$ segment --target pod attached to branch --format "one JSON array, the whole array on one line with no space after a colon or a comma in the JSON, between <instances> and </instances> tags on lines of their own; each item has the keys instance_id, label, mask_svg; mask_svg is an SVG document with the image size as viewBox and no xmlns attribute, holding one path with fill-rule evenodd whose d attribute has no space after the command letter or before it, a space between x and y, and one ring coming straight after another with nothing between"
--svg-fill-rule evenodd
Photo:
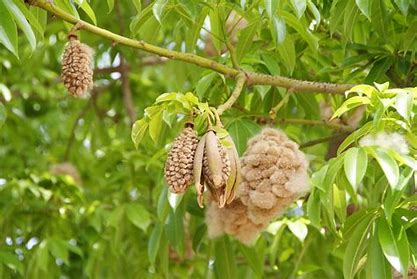
<instances>
[{"instance_id":1,"label":"pod attached to branch","mask_svg":"<svg viewBox=\"0 0 417 279\"><path fill-rule=\"evenodd\" d=\"M93 55L94 51L88 46L80 42L78 38L74 33L69 33L69 42L65 48L62 60L62 67L61 78L65 86L71 95L78 97L85 96L89 90L93 87Z\"/></svg>"},{"instance_id":2,"label":"pod attached to branch","mask_svg":"<svg viewBox=\"0 0 417 279\"><path fill-rule=\"evenodd\" d=\"M198 141L197 132L193 128L193 123L186 123L185 127L179 136L175 140L169 152L165 167L165 178L171 192L176 193L184 193L193 182L193 163Z\"/></svg>"}]
</instances>

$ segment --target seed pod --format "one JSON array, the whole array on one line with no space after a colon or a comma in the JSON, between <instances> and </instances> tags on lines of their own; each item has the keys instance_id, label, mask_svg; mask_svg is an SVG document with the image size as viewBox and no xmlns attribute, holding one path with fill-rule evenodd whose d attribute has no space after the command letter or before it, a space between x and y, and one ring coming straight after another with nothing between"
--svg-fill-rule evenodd
<instances>
[{"instance_id":1,"label":"seed pod","mask_svg":"<svg viewBox=\"0 0 417 279\"><path fill-rule=\"evenodd\" d=\"M69 38L70 40L65 49L62 60L62 69L61 78L65 86L68 90L70 94L76 97L84 96L93 86L93 50L86 45L80 42L76 36L72 34Z\"/></svg>"},{"instance_id":2,"label":"seed pod","mask_svg":"<svg viewBox=\"0 0 417 279\"><path fill-rule=\"evenodd\" d=\"M213 197L218 203L220 208L225 205L229 195L226 190L229 177L231 173L231 165L227 150L223 146L213 130L210 129L200 140L197 149L194 161L194 174L199 206L203 208L203 197L204 187L207 186Z\"/></svg>"},{"instance_id":3,"label":"seed pod","mask_svg":"<svg viewBox=\"0 0 417 279\"><path fill-rule=\"evenodd\" d=\"M201 138L197 146L194 159L193 166L193 172L195 184L197 195L197 200L200 207L203 208L203 204L204 182L204 178L202 174L203 162L204 157L205 141L206 134L204 134Z\"/></svg>"},{"instance_id":4,"label":"seed pod","mask_svg":"<svg viewBox=\"0 0 417 279\"><path fill-rule=\"evenodd\" d=\"M229 136L225 139L228 140L228 141L230 145L227 149L227 153L230 161L231 168L231 172L229 177L227 181L226 192L226 203L229 204L234 200L237 188L239 185L241 181L241 166L239 156L235 145L231 137Z\"/></svg>"},{"instance_id":5,"label":"seed pod","mask_svg":"<svg viewBox=\"0 0 417 279\"><path fill-rule=\"evenodd\" d=\"M165 178L169 187L169 190L174 193L184 193L193 182L193 163L198 140L196 131L192 128L192 124L188 123L181 133L175 140L168 155L165 167Z\"/></svg>"}]
</instances>

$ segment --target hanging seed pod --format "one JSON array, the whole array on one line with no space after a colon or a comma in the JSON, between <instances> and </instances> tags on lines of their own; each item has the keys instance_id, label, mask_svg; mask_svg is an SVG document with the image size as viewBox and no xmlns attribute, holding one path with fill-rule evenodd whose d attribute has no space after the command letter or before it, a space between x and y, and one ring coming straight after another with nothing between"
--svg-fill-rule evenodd
<instances>
[{"instance_id":1,"label":"hanging seed pod","mask_svg":"<svg viewBox=\"0 0 417 279\"><path fill-rule=\"evenodd\" d=\"M198 198L199 207L203 207L203 199L204 187L207 186L213 196L214 200L218 202L219 207L224 207L230 195L233 185L229 187L229 178L232 172L232 166L228 150L225 149L218 138L213 129L209 129L200 140L196 152L194 160L194 175ZM234 170L234 175L236 178L236 164L233 162ZM233 183L236 181L233 178Z\"/></svg>"},{"instance_id":2,"label":"hanging seed pod","mask_svg":"<svg viewBox=\"0 0 417 279\"><path fill-rule=\"evenodd\" d=\"M65 48L62 60L62 70L61 77L64 84L70 94L76 97L84 96L93 86L93 50L89 47L79 41L76 35L71 33L69 36L69 42Z\"/></svg>"},{"instance_id":3,"label":"hanging seed pod","mask_svg":"<svg viewBox=\"0 0 417 279\"><path fill-rule=\"evenodd\" d=\"M198 141L197 134L193 127L193 123L187 123L180 135L176 138L169 152L165 167L165 178L169 187L169 190L174 193L184 193L193 182L193 163Z\"/></svg>"}]
</instances>

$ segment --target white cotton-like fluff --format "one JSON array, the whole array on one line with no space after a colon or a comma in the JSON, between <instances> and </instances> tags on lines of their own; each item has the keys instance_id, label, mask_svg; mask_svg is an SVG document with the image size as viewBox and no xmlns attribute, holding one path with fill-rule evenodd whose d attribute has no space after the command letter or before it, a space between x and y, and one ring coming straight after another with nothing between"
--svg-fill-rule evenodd
<instances>
[{"instance_id":1,"label":"white cotton-like fluff","mask_svg":"<svg viewBox=\"0 0 417 279\"><path fill-rule=\"evenodd\" d=\"M210 199L208 203L205 220L208 227L208 234L212 239L225 233L233 236L243 243L250 245L268 225L272 221L284 212L287 207L308 191L310 187L308 182L309 178L307 173L308 162L304 154L298 149L298 145L287 137L284 132L276 129L266 128L258 135L249 140L247 150L241 159L242 169L242 181L236 193L236 199L230 204L222 208L218 208L217 204Z\"/></svg>"},{"instance_id":2,"label":"white cotton-like fluff","mask_svg":"<svg viewBox=\"0 0 417 279\"><path fill-rule=\"evenodd\" d=\"M398 133L379 132L379 133L371 135L364 136L359 142L360 146L376 146L394 150L401 154L409 154L409 149L408 144L404 136Z\"/></svg>"}]
</instances>

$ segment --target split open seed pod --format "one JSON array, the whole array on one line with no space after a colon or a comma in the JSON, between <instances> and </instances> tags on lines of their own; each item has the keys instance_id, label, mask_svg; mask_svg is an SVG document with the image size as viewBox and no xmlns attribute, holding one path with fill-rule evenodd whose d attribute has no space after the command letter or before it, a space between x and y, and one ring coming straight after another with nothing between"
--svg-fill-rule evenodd
<instances>
[{"instance_id":1,"label":"split open seed pod","mask_svg":"<svg viewBox=\"0 0 417 279\"><path fill-rule=\"evenodd\" d=\"M226 137L221 141L212 127L210 127L206 133L201 137L197 147L194 159L194 176L197 193L198 206L203 207L203 194L206 186L208 188L213 198L218 204L220 208L232 202L235 196L235 192L240 181L240 162L236 148L230 136ZM224 146L222 142L227 143Z\"/></svg>"}]
</instances>

